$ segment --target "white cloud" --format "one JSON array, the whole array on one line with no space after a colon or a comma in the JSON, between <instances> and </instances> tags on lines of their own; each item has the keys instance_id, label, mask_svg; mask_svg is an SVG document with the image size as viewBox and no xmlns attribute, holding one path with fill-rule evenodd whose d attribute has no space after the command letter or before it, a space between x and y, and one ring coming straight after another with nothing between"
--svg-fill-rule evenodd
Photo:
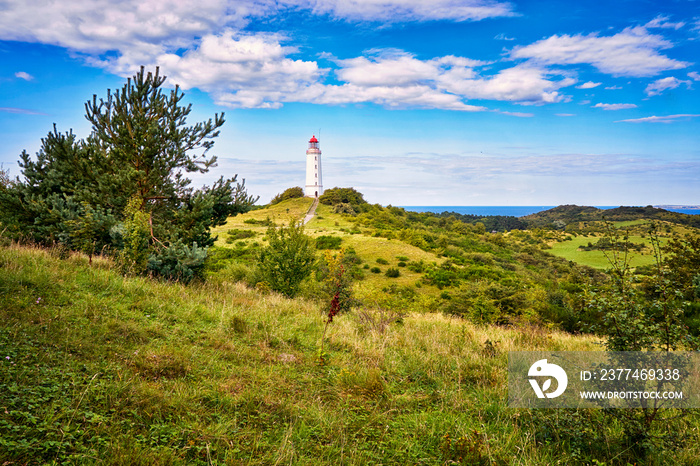
<instances>
[{"instance_id":1,"label":"white cloud","mask_svg":"<svg viewBox=\"0 0 700 466\"><path fill-rule=\"evenodd\" d=\"M499 71L496 75L471 79L454 79L450 76L446 76L440 83L448 91L473 99L508 101L524 104L542 104L566 101L568 97L559 93L559 89L572 85L576 82L573 78L567 77L551 81L549 72L541 68L523 64Z\"/></svg>"},{"instance_id":2,"label":"white cloud","mask_svg":"<svg viewBox=\"0 0 700 466\"><path fill-rule=\"evenodd\" d=\"M510 37L509 37L504 33L500 33L494 37L495 40L514 41L515 39L516 38Z\"/></svg>"},{"instance_id":3,"label":"white cloud","mask_svg":"<svg viewBox=\"0 0 700 466\"><path fill-rule=\"evenodd\" d=\"M531 118L535 116L533 113L519 112L501 111L497 112L505 115L517 117L522 118Z\"/></svg>"},{"instance_id":4,"label":"white cloud","mask_svg":"<svg viewBox=\"0 0 700 466\"><path fill-rule=\"evenodd\" d=\"M578 86L575 87L578 89L590 89L595 88L601 85L603 83L598 83L590 81L587 82L582 84Z\"/></svg>"},{"instance_id":5,"label":"white cloud","mask_svg":"<svg viewBox=\"0 0 700 466\"><path fill-rule=\"evenodd\" d=\"M673 44L661 36L649 33L644 27L628 28L617 34L610 36L600 36L596 33L585 35L555 35L526 46L520 46L513 49L510 57L530 59L545 65L563 65L590 64L602 72L615 76L626 76L643 77L656 75L664 71L685 68L688 63L672 59L660 53L660 50L671 48Z\"/></svg>"},{"instance_id":6,"label":"white cloud","mask_svg":"<svg viewBox=\"0 0 700 466\"><path fill-rule=\"evenodd\" d=\"M633 104L614 104L598 103L592 108L601 108L604 110L609 111L629 109L637 108L637 105Z\"/></svg>"},{"instance_id":7,"label":"white cloud","mask_svg":"<svg viewBox=\"0 0 700 466\"><path fill-rule=\"evenodd\" d=\"M692 71L694 72L690 72L687 74L688 76L689 77L695 81L700 81L700 74L696 72Z\"/></svg>"},{"instance_id":8,"label":"white cloud","mask_svg":"<svg viewBox=\"0 0 700 466\"><path fill-rule=\"evenodd\" d=\"M673 29L678 30L685 26L685 22L670 22L670 17L666 16L659 15L654 19L650 22L646 23L644 27L649 28L656 28Z\"/></svg>"},{"instance_id":9,"label":"white cloud","mask_svg":"<svg viewBox=\"0 0 700 466\"><path fill-rule=\"evenodd\" d=\"M432 0L428 2L424 0L288 0L282 3L294 5L298 7L311 9L314 13L329 14L338 18L352 20L393 22L410 21L441 20L466 21L477 21L489 18L515 16L512 3L487 0Z\"/></svg>"},{"instance_id":10,"label":"white cloud","mask_svg":"<svg viewBox=\"0 0 700 466\"><path fill-rule=\"evenodd\" d=\"M34 77L28 73L24 72L25 71L15 72L15 77L28 81L30 81L34 79Z\"/></svg>"},{"instance_id":11,"label":"white cloud","mask_svg":"<svg viewBox=\"0 0 700 466\"><path fill-rule=\"evenodd\" d=\"M692 118L700 117L700 114L675 114L677 115L657 116L653 116L635 119L631 119L621 120L618 122L643 123L672 123L679 120L688 120Z\"/></svg>"},{"instance_id":12,"label":"white cloud","mask_svg":"<svg viewBox=\"0 0 700 466\"><path fill-rule=\"evenodd\" d=\"M603 88L606 90L619 90L623 88L620 86L611 86Z\"/></svg>"},{"instance_id":13,"label":"white cloud","mask_svg":"<svg viewBox=\"0 0 700 466\"><path fill-rule=\"evenodd\" d=\"M556 116L563 117L572 117L576 116L575 114L567 113L557 113Z\"/></svg>"},{"instance_id":14,"label":"white cloud","mask_svg":"<svg viewBox=\"0 0 700 466\"><path fill-rule=\"evenodd\" d=\"M686 84L689 89L691 85L691 81L685 80L680 80L674 77L668 77L657 80L650 84L646 87L645 92L649 97L659 95L669 89L674 89L678 87L682 84Z\"/></svg>"}]
</instances>

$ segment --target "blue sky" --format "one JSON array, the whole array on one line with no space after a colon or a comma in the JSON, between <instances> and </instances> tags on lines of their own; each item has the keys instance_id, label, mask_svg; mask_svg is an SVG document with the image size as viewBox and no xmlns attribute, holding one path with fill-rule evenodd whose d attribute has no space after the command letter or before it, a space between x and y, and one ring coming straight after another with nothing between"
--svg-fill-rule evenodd
<instances>
[{"instance_id":1,"label":"blue sky","mask_svg":"<svg viewBox=\"0 0 700 466\"><path fill-rule=\"evenodd\" d=\"M285 188L303 184L307 140L320 132L325 187L354 186L371 202L398 205L553 205L569 203L599 205L700 204L700 1L628 1L350 0L200 0L196 2L124 0L6 0L0 8L0 164L18 176L17 159L23 148L33 154L52 125L86 138L91 130L84 116L84 102L119 86L143 64L150 69L160 66L170 85L179 84L193 106L192 123L225 111L227 121L211 153L219 156L219 166L195 181L207 184L221 175L245 178L249 191L265 202Z\"/></svg>"}]
</instances>

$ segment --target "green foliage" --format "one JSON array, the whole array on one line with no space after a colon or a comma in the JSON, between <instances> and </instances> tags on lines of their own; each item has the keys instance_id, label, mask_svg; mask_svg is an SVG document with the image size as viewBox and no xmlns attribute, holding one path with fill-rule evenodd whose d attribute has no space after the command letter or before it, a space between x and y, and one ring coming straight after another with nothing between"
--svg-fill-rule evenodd
<instances>
[{"instance_id":1,"label":"green foliage","mask_svg":"<svg viewBox=\"0 0 700 466\"><path fill-rule=\"evenodd\" d=\"M656 274L646 286L653 292L647 293L635 281L630 271L628 257L628 237L622 236L608 223L608 238L611 246L606 254L610 263L610 286L590 293L588 305L599 314L600 322L597 330L605 339L605 346L608 351L685 351L698 349L698 342L690 333L684 319L682 294L676 285L669 279L670 271L664 267L660 241L654 225L649 233L656 261ZM677 417L675 413L670 413L656 409L636 409L632 410L612 410L609 415L621 423L636 458L646 458L654 449L663 448L673 439L666 433L660 435L654 431L655 425L667 424ZM673 429L663 429L669 433Z\"/></svg>"},{"instance_id":2,"label":"green foliage","mask_svg":"<svg viewBox=\"0 0 700 466\"><path fill-rule=\"evenodd\" d=\"M388 265L388 261L382 258L377 258L376 261L378 264L383 265Z\"/></svg>"},{"instance_id":3,"label":"green foliage","mask_svg":"<svg viewBox=\"0 0 700 466\"><path fill-rule=\"evenodd\" d=\"M354 207L363 205L368 203L364 199L362 194L357 191L353 188L341 188L336 187L325 190L323 194L319 198L320 203L333 206L340 204L349 204Z\"/></svg>"},{"instance_id":4,"label":"green foliage","mask_svg":"<svg viewBox=\"0 0 700 466\"><path fill-rule=\"evenodd\" d=\"M672 238L663 250L667 255L665 262L669 269L669 278L678 288L688 300L696 299L700 299L700 235L696 234L688 234L681 238Z\"/></svg>"},{"instance_id":5,"label":"green foliage","mask_svg":"<svg viewBox=\"0 0 700 466\"><path fill-rule=\"evenodd\" d=\"M265 218L267 219L261 220L255 219L253 218L244 220L244 222L242 223L253 225L266 226L271 227L276 225L272 219L271 220L269 216Z\"/></svg>"},{"instance_id":6,"label":"green foliage","mask_svg":"<svg viewBox=\"0 0 700 466\"><path fill-rule=\"evenodd\" d=\"M115 222L114 217L106 212L98 206L93 208L87 202L83 202L83 212L78 218L67 221L67 225L70 229L69 237L70 241L74 248L88 255L90 264L92 264L92 257L106 248L110 243L111 237L109 233Z\"/></svg>"},{"instance_id":7,"label":"green foliage","mask_svg":"<svg viewBox=\"0 0 700 466\"><path fill-rule=\"evenodd\" d=\"M227 235L226 242L227 244L231 244L237 241L250 238L257 236L256 232L251 230L235 229L235 228L227 231Z\"/></svg>"},{"instance_id":8,"label":"green foliage","mask_svg":"<svg viewBox=\"0 0 700 466\"><path fill-rule=\"evenodd\" d=\"M157 253L150 256L148 263L148 270L155 275L171 280L187 283L194 279L204 279L204 272L205 262L207 258L207 249L199 247L194 243L190 246L184 244L179 241L171 244L166 248L160 249Z\"/></svg>"},{"instance_id":9,"label":"green foliage","mask_svg":"<svg viewBox=\"0 0 700 466\"><path fill-rule=\"evenodd\" d=\"M267 231L268 246L261 249L258 256L258 263L262 279L273 290L281 293L291 298L296 295L303 280L309 277L315 263L314 246L311 238L304 234L304 228L302 223L291 220L288 226L270 227Z\"/></svg>"},{"instance_id":10,"label":"green foliage","mask_svg":"<svg viewBox=\"0 0 700 466\"><path fill-rule=\"evenodd\" d=\"M400 276L400 272L397 268L389 267L385 273L386 276L390 278L396 278Z\"/></svg>"},{"instance_id":11,"label":"green foliage","mask_svg":"<svg viewBox=\"0 0 700 466\"><path fill-rule=\"evenodd\" d=\"M353 216L356 216L357 214L356 210L353 208L352 204L346 203L337 203L339 204L335 204L333 209L333 213L340 214L345 214Z\"/></svg>"},{"instance_id":12,"label":"green foliage","mask_svg":"<svg viewBox=\"0 0 700 466\"><path fill-rule=\"evenodd\" d=\"M149 241L150 239L149 218L148 214L140 210L141 200L137 197L133 197L128 202L124 212L125 220L118 231L121 237L121 241L122 247L118 256L121 271L126 274L135 274L137 275L145 273L148 267L148 261L150 253Z\"/></svg>"},{"instance_id":13,"label":"green foliage","mask_svg":"<svg viewBox=\"0 0 700 466\"><path fill-rule=\"evenodd\" d=\"M341 237L327 235L323 235L316 238L315 242L316 248L320 250L329 249L340 249L342 241Z\"/></svg>"},{"instance_id":14,"label":"green foliage","mask_svg":"<svg viewBox=\"0 0 700 466\"><path fill-rule=\"evenodd\" d=\"M292 187L287 189L283 192L277 195L271 200L270 205L274 205L279 203L285 200L304 197L304 192L303 188L296 186L298 187Z\"/></svg>"}]
</instances>

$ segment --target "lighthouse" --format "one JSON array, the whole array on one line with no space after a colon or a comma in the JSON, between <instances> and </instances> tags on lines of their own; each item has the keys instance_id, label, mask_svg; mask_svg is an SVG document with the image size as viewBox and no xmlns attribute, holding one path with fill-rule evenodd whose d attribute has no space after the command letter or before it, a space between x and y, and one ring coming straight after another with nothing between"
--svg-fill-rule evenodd
<instances>
[{"instance_id":1,"label":"lighthouse","mask_svg":"<svg viewBox=\"0 0 700 466\"><path fill-rule=\"evenodd\" d=\"M309 142L309 146L306 152L306 173L305 196L315 198L323 194L321 161L321 152L318 139L313 135Z\"/></svg>"}]
</instances>

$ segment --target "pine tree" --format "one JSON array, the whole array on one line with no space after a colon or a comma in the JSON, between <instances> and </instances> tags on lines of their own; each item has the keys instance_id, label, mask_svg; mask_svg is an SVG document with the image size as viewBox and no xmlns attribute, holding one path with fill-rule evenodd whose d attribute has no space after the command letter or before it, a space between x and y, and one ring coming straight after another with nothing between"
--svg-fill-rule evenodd
<instances>
[{"instance_id":1,"label":"pine tree","mask_svg":"<svg viewBox=\"0 0 700 466\"><path fill-rule=\"evenodd\" d=\"M204 173L216 165L216 157L207 155L224 122L224 114L189 126L187 120L192 105L182 105L183 95L177 86L167 94L162 88L166 78L161 76L157 67L153 74L142 69L118 91L107 90L107 97L86 102L86 117L93 125L92 135L81 141L71 132L59 133L55 127L42 142L42 147L34 160L25 151L21 155L22 179L5 183L0 191L0 223L17 237L24 236L40 245L60 243L91 254L105 246L118 250L131 247L139 258L131 269L144 273L149 266L150 272L172 278L187 279L200 275L207 248L215 243L210 228L225 223L228 216L248 211L257 199L248 195L243 182L237 183L237 176L227 179L221 178L212 185L194 189L186 175L193 172ZM139 245L130 244L128 226L136 219L145 218L145 224L139 220ZM141 237L145 230L148 255L144 261Z\"/></svg>"}]
</instances>

